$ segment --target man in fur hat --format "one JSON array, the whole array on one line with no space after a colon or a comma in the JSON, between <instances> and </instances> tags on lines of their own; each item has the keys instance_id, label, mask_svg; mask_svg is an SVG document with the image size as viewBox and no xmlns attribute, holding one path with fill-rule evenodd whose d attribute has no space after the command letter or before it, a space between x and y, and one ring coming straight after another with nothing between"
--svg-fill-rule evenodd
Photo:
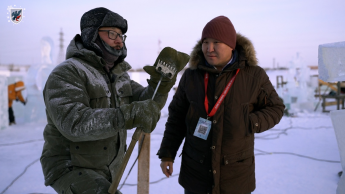
<instances>
[{"instance_id":1,"label":"man in fur hat","mask_svg":"<svg viewBox=\"0 0 345 194\"><path fill-rule=\"evenodd\" d=\"M185 71L181 79L177 90L169 107L169 114L164 135L158 155L161 160L161 167L164 174L168 177L172 175L174 159L181 144L185 138L182 154L182 162L179 177L179 182L185 190L185 194L200 194L204 193L223 194L248 194L255 190L254 133L259 133L267 130L278 124L283 115L284 106L271 83L265 71L258 64L254 48L250 40L240 34L236 33L234 26L226 16L219 16L207 23L202 32L201 40L197 44L191 54L191 58L189 62L190 67Z\"/></svg>"},{"instance_id":2,"label":"man in fur hat","mask_svg":"<svg viewBox=\"0 0 345 194\"><path fill-rule=\"evenodd\" d=\"M150 75L149 85L144 87L129 78L127 71L132 67L124 60L128 54L125 42L128 25L127 20L118 14L104 8L95 8L83 14L80 24L81 35L77 34L67 48L66 60L56 67L49 76L43 92L48 123L44 130L44 136L45 142L40 160L45 178L45 185L53 187L57 193L93 193L107 193L112 181L117 174L126 150L126 144L127 130L137 127L142 128L144 132L149 133L153 131L160 116L160 109L164 106L169 91L176 81L176 75L172 79L164 78L155 98L151 100L160 77L159 73L154 70L158 60L169 61L169 65L173 66L178 72L186 65L189 59L188 55L167 47L162 50L153 66L145 66L144 68Z\"/></svg>"}]
</instances>

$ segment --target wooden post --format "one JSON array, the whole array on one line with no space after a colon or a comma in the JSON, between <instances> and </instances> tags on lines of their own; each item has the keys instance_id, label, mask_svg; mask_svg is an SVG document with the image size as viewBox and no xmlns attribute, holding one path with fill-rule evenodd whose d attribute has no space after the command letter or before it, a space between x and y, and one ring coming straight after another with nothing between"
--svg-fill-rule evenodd
<instances>
[{"instance_id":1,"label":"wooden post","mask_svg":"<svg viewBox=\"0 0 345 194\"><path fill-rule=\"evenodd\" d=\"M150 134L146 133L145 136L144 141L142 145L141 152L138 159L138 179L137 194L149 194L149 185L150 165ZM140 146L142 137L139 138L139 144ZM144 135L144 133L141 134Z\"/></svg>"},{"instance_id":2,"label":"wooden post","mask_svg":"<svg viewBox=\"0 0 345 194\"><path fill-rule=\"evenodd\" d=\"M276 77L277 87L278 89L280 85L282 87L286 84L288 83L283 81L283 76L281 75L277 75Z\"/></svg>"},{"instance_id":3,"label":"wooden post","mask_svg":"<svg viewBox=\"0 0 345 194\"><path fill-rule=\"evenodd\" d=\"M282 86L282 87L284 86L280 83L282 82L283 82L283 76L279 75L277 76L276 77L276 81L277 87L278 89L281 84ZM281 82L280 81L281 79Z\"/></svg>"}]
</instances>

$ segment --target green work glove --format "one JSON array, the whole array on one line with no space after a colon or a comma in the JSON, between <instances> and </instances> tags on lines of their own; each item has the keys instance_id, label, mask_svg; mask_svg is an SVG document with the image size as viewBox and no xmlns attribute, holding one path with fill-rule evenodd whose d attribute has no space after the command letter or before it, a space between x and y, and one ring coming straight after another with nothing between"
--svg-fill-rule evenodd
<instances>
[{"instance_id":1,"label":"green work glove","mask_svg":"<svg viewBox=\"0 0 345 194\"><path fill-rule=\"evenodd\" d=\"M120 106L120 110L122 111L124 118L125 125L124 129L131 129L136 127L140 127L146 133L151 133L155 128L158 121L160 117L160 108L158 104L154 101L150 99L143 101L136 101L129 104L124 105Z\"/></svg>"},{"instance_id":2,"label":"green work glove","mask_svg":"<svg viewBox=\"0 0 345 194\"><path fill-rule=\"evenodd\" d=\"M150 73L150 78L147 83L155 89L157 85L162 75L162 74L157 71L156 68L158 61L162 61L169 65L169 68L174 69L172 70L176 71L175 75L171 78L163 77L163 78L159 87L157 91L162 94L164 94L168 93L175 83L177 74L185 67L188 62L190 57L186 54L178 51L170 47L165 47L160 53L155 62L153 66L145 66L144 69L149 75Z\"/></svg>"}]
</instances>

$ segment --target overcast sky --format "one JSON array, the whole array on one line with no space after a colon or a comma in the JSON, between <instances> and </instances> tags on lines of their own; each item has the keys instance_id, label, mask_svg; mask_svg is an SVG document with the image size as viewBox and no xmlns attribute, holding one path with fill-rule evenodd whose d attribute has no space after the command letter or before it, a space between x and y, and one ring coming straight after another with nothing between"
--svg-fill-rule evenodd
<instances>
[{"instance_id":1,"label":"overcast sky","mask_svg":"<svg viewBox=\"0 0 345 194\"><path fill-rule=\"evenodd\" d=\"M56 61L59 49L59 33L61 28L64 33L64 51L73 37L80 32L80 19L83 13L96 7L105 7L121 15L128 20L128 28L126 44L128 51L127 61L135 68L140 68L155 61L159 48L158 41L161 40L161 48L168 46L189 54L196 43L200 39L202 30L206 23L215 17L222 15L229 17L235 27L236 31L249 38L253 43L256 50L260 67L273 67L273 57L280 66L288 66L288 64L298 52L307 65L317 66L318 50L318 45L328 43L345 41L345 0L250 0L235 1L227 0L199 1L177 0L170 1L156 0L124 0L120 1L94 0L78 0L40 1L36 0L28 1L0 0L0 44L0 64L39 64L41 56L40 49L40 40L47 35L54 41L53 61ZM9 23L7 6L14 6L18 8L25 8L23 21L18 24Z\"/></svg>"}]
</instances>

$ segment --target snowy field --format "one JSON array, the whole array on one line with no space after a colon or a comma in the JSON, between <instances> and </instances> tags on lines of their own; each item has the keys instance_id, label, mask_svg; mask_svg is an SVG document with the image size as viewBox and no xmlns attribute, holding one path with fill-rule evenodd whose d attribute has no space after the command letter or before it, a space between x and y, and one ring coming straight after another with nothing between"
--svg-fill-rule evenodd
<instances>
[{"instance_id":1,"label":"snowy field","mask_svg":"<svg viewBox=\"0 0 345 194\"><path fill-rule=\"evenodd\" d=\"M260 134L256 134L255 144L256 164L256 189L252 194L335 194L339 178L338 173L341 169L339 152L334 131L329 113L321 113L320 106L316 112L308 111L298 114L293 117L283 117L280 123L270 130ZM44 122L30 123L18 122L18 124L0 131L0 194L27 194L38 193L42 194L55 193L52 188L44 186L44 180L39 160L44 142L43 137ZM164 178L159 165L160 161L156 155L162 139L168 112L166 105L162 111L162 116L151 136L150 194L183 194L183 189L178 183L178 177L181 158L177 157L174 164L173 176L168 179ZM135 166L121 190L125 194L137 193L137 166ZM137 153L136 147L129 162L120 185L134 161ZM129 144L134 130L129 130L127 144ZM169 104L173 95L171 91L167 104ZM335 110L335 106L329 106L328 110Z\"/></svg>"}]
</instances>

